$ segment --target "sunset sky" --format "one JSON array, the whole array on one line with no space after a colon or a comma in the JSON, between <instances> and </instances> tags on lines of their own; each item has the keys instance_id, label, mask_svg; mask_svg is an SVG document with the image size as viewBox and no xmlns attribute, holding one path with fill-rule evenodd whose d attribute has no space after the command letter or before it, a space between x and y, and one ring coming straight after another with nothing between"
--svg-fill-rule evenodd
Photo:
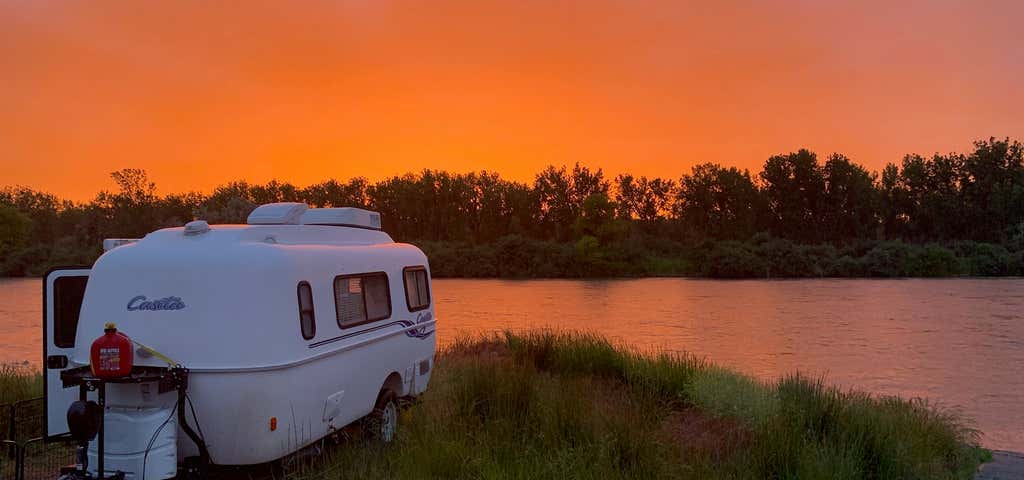
<instances>
[{"instance_id":1,"label":"sunset sky","mask_svg":"<svg viewBox=\"0 0 1024 480\"><path fill-rule=\"evenodd\" d=\"M581 163L608 171L676 177L696 163L711 161L758 170L769 155L807 147L824 154L839 150L873 171L909 152L962 151L984 136L1024 138L1024 1L839 2L792 0L770 2L596 1L420 2L336 1L266 4L230 2L234 6L212 7L206 2L56 2L0 0L0 185L24 185L83 201L112 186L107 173L125 167L145 168L163 193L210 189L233 178L261 182L274 178L304 185L333 177L365 176L372 179L427 168L463 171L487 169L524 182L545 165Z\"/></svg>"}]
</instances>

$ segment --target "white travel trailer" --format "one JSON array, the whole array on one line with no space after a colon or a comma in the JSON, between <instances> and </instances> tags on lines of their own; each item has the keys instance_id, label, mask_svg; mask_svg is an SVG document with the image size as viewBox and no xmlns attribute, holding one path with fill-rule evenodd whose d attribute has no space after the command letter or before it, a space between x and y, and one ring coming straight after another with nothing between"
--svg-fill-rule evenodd
<instances>
[{"instance_id":1,"label":"white travel trailer","mask_svg":"<svg viewBox=\"0 0 1024 480\"><path fill-rule=\"evenodd\" d=\"M96 440L90 443L88 466L93 477L101 460L105 476L121 474L130 479L173 478L180 463L203 452L214 465L242 465L268 462L288 455L353 422L373 414L378 416L378 435L390 441L397 423L396 398L416 396L425 390L432 374L436 341L429 266L425 255L413 245L396 243L380 229L380 214L352 208L309 209L303 204L283 203L260 206L250 214L247 225L207 225L203 220L150 233L139 241L115 240L91 268L62 268L51 271L44 280L44 349L47 437L68 437L69 405L82 395L95 400L99 392L65 387L62 374L89 364L91 342L102 334L108 321L141 345L134 355L136 367L168 367L160 354L187 369L187 415L181 399L142 375L136 383L105 384L104 428L107 436L102 459L97 459Z\"/></svg>"}]
</instances>

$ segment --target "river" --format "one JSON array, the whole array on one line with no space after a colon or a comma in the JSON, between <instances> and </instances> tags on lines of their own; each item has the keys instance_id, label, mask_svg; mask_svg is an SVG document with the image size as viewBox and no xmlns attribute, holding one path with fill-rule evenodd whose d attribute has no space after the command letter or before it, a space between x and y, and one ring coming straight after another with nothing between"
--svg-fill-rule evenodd
<instances>
[{"instance_id":1,"label":"river","mask_svg":"<svg viewBox=\"0 0 1024 480\"><path fill-rule=\"evenodd\" d=\"M444 344L457 336L499 330L551 327L599 333L640 350L664 349L686 351L766 380L796 371L825 376L834 385L884 394L926 398L942 407L956 410L975 421L974 426L984 432L983 444L991 448L1024 451L1024 279L844 280L723 281L678 279L586 280L452 280L433 282L440 343ZM37 369L40 362L40 279L0 279L0 363L23 363Z\"/></svg>"}]
</instances>

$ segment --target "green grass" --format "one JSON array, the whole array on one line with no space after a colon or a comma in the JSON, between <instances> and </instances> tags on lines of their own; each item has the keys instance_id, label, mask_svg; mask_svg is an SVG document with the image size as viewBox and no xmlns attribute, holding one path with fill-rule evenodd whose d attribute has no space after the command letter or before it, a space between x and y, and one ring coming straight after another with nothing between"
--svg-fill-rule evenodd
<instances>
[{"instance_id":1,"label":"green grass","mask_svg":"<svg viewBox=\"0 0 1024 480\"><path fill-rule=\"evenodd\" d=\"M39 372L25 367L15 366L7 364L0 364L0 404L12 403L16 401L37 397L42 395L42 377Z\"/></svg>"},{"instance_id":2,"label":"green grass","mask_svg":"<svg viewBox=\"0 0 1024 480\"><path fill-rule=\"evenodd\" d=\"M760 479L876 478L969 479L988 453L977 445L978 433L965 427L960 419L923 402L832 389L821 380L795 374L767 384L674 352L641 355L594 335L550 332L536 332L460 340L441 354L429 392L404 413L399 439L389 447L362 440L349 440L297 474L297 478L602 478L715 478Z\"/></svg>"},{"instance_id":3,"label":"green grass","mask_svg":"<svg viewBox=\"0 0 1024 480\"><path fill-rule=\"evenodd\" d=\"M875 396L832 388L821 379L794 374L772 382L762 382L683 354L664 352L642 355L595 335L542 331L459 340L439 355L430 390L402 413L399 438L388 447L354 434L322 456L291 466L289 477L303 479L385 478L560 479L674 478L783 479L968 479L989 453L978 446L978 433L964 426L963 420L924 401ZM0 390L7 401L39 394L39 375L8 369L0 371Z\"/></svg>"}]
</instances>

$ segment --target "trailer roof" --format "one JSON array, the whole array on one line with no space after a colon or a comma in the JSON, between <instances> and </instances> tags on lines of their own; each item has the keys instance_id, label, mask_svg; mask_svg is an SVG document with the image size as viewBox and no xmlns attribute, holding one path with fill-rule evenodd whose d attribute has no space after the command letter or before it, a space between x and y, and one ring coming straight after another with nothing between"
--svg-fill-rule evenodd
<instances>
[{"instance_id":1,"label":"trailer roof","mask_svg":"<svg viewBox=\"0 0 1024 480\"><path fill-rule=\"evenodd\" d=\"M149 234L139 242L152 243L209 242L215 244L246 242L262 242L270 244L309 245L376 245L394 243L393 239L386 233L381 231L347 226L313 225L297 224L293 225L211 225L209 230L203 233L187 235L184 227L179 227L162 229Z\"/></svg>"}]
</instances>

